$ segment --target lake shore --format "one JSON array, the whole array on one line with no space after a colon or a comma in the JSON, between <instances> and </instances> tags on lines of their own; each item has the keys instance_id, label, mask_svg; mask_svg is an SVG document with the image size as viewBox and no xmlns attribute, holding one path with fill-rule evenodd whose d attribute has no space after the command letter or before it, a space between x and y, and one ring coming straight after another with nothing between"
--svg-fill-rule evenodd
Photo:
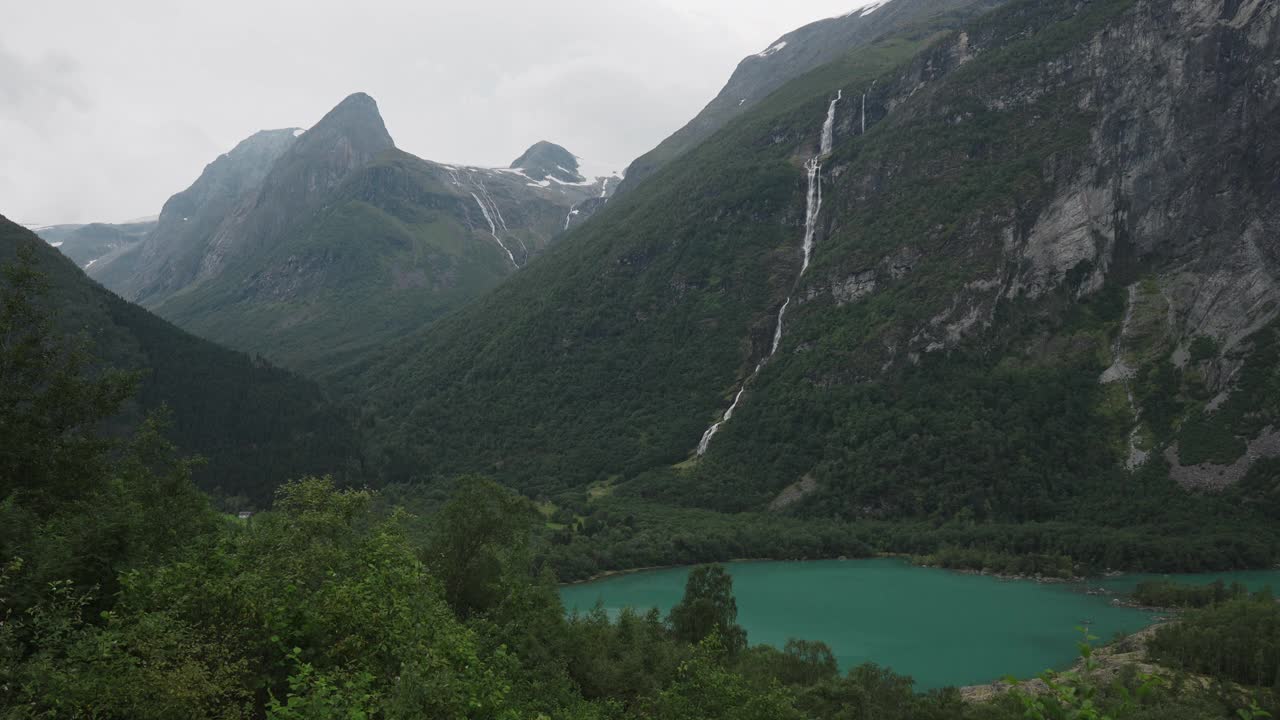
<instances>
[{"instance_id":1,"label":"lake shore","mask_svg":"<svg viewBox=\"0 0 1280 720\"><path fill-rule=\"evenodd\" d=\"M888 665L915 677L922 690L987 682L1010 672L1026 677L1052 667L1068 667L1073 660L1077 626L1087 623L1094 634L1104 637L1135 632L1151 623L1148 614L1111 605L1106 597L1092 597L1065 583L1010 582L974 573L944 572L911 564L906 556L883 556L832 561L765 562L744 557L729 565L741 623L753 643L783 647L790 638L816 639L830 644L843 671L868 661ZM568 611L588 612L601 601L611 614L623 607L656 608L663 614L681 600L686 568L650 568L644 576L635 571L613 573L598 584L578 583L562 586L564 605ZM945 596L953 611L939 614L936 601ZM953 622L957 613L966 621ZM976 661L973 648L981 648Z\"/></svg>"},{"instance_id":2,"label":"lake shore","mask_svg":"<svg viewBox=\"0 0 1280 720\"><path fill-rule=\"evenodd\" d=\"M1010 574L964 568L953 568L916 562L919 556L905 553L883 552L860 557L841 556L825 558L776 558L770 557L748 558L733 558L728 560L691 564L668 564L602 571L586 578L558 583L561 587L585 584L613 577L651 571L672 569L683 567L695 567L700 564L722 563L775 562L814 562L836 560L840 561L868 559L900 559L917 567L944 570L961 574L982 576L1011 581L1027 581L1049 584L1085 583L1092 579L1112 576L1118 573L1113 571L1097 576L1077 576L1069 578L1027 574Z\"/></svg>"}]
</instances>

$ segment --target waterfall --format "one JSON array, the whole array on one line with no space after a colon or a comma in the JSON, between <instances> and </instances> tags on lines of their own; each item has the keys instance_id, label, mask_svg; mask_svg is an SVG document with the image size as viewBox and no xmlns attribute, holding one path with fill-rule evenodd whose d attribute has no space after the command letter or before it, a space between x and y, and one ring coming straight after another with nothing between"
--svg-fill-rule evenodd
<instances>
[{"instance_id":1,"label":"waterfall","mask_svg":"<svg viewBox=\"0 0 1280 720\"><path fill-rule=\"evenodd\" d=\"M740 388L731 405L724 414L721 420L711 425L704 433L698 444L697 453L700 456L704 454L708 448L711 440L722 425L730 419L740 400L746 388L745 384ZM758 364L757 372L760 366Z\"/></svg>"},{"instance_id":2,"label":"waterfall","mask_svg":"<svg viewBox=\"0 0 1280 720\"><path fill-rule=\"evenodd\" d=\"M774 335L769 356L770 358L777 352L782 338L784 317L791 298L789 296L784 302L778 313Z\"/></svg>"},{"instance_id":3,"label":"waterfall","mask_svg":"<svg viewBox=\"0 0 1280 720\"><path fill-rule=\"evenodd\" d=\"M833 146L833 133L836 110L836 106L842 97L842 90L839 90L836 98L831 101L822 130L820 149L820 156L825 156L830 154Z\"/></svg>"},{"instance_id":4,"label":"waterfall","mask_svg":"<svg viewBox=\"0 0 1280 720\"><path fill-rule=\"evenodd\" d=\"M802 243L803 261L800 276L804 274L809 265L821 206L821 161L833 150L833 138L837 104L842 98L842 89L829 105L820 140L819 153L805 162L807 181L805 229ZM736 394L732 403L720 420L708 427L699 441L696 452L699 457L705 454L712 439L724 423L730 420L740 401L747 386L760 372L768 359L778 351L783 335L783 324L785 313L792 298L788 296L779 310L769 355L757 364L751 375L744 381Z\"/></svg>"},{"instance_id":5,"label":"waterfall","mask_svg":"<svg viewBox=\"0 0 1280 720\"><path fill-rule=\"evenodd\" d=\"M473 186L479 190L480 194L488 205L497 220L497 224L505 231L509 231L504 219L497 204L488 191L482 180L476 178L474 172L469 170L469 176Z\"/></svg>"},{"instance_id":6,"label":"waterfall","mask_svg":"<svg viewBox=\"0 0 1280 720\"><path fill-rule=\"evenodd\" d=\"M484 184L483 180L476 181L476 183L480 189L483 197L487 202L504 233L510 234L510 231L501 212L500 208L496 201L489 192ZM524 242L520 233L515 233L514 236L521 248L523 253L523 257L526 263L528 262L530 255L528 248Z\"/></svg>"},{"instance_id":7,"label":"waterfall","mask_svg":"<svg viewBox=\"0 0 1280 720\"><path fill-rule=\"evenodd\" d=\"M514 267L519 267L510 251L498 236L496 227L493 219L488 209L485 204L475 192L470 193L480 208L483 216L489 225L491 234L493 238L508 256Z\"/></svg>"},{"instance_id":8,"label":"waterfall","mask_svg":"<svg viewBox=\"0 0 1280 720\"><path fill-rule=\"evenodd\" d=\"M498 209L498 201L493 199L493 195L489 195L489 188L485 186L483 178L477 178L474 169L464 168L467 173L467 180L475 190L471 193L489 225L489 232L511 259L511 264L520 269L520 263L516 263L516 258L498 236L499 227L505 233L512 232L507 226L507 220L502 217L502 209ZM517 233L515 237L525 255L525 262L529 261L529 248L525 244L525 240ZM453 179L453 184L460 186L457 170L445 165L449 170L449 174Z\"/></svg>"},{"instance_id":9,"label":"waterfall","mask_svg":"<svg viewBox=\"0 0 1280 720\"><path fill-rule=\"evenodd\" d=\"M866 131L866 93L864 92L861 97L861 133L859 134L865 135Z\"/></svg>"},{"instance_id":10,"label":"waterfall","mask_svg":"<svg viewBox=\"0 0 1280 720\"><path fill-rule=\"evenodd\" d=\"M806 161L805 165L808 181L808 187L806 201L806 213L805 228L802 245L803 255L803 262L800 274L802 277L810 262L817 221L821 206L821 169L820 156L815 156Z\"/></svg>"}]
</instances>

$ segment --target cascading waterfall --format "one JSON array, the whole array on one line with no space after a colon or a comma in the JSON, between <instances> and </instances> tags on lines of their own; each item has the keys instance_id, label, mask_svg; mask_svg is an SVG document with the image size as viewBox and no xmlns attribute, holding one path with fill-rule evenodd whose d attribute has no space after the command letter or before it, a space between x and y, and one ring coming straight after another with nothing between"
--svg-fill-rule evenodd
<instances>
[{"instance_id":1,"label":"cascading waterfall","mask_svg":"<svg viewBox=\"0 0 1280 720\"><path fill-rule=\"evenodd\" d=\"M493 212L496 216L499 224L505 233L510 233L509 229L502 215L500 208L495 200L489 192L482 179L475 180L473 175L473 182L478 185L483 196L490 206ZM529 251L523 240L519 234L515 234L515 238L520 245L523 252L526 263L529 258Z\"/></svg>"},{"instance_id":2,"label":"cascading waterfall","mask_svg":"<svg viewBox=\"0 0 1280 720\"><path fill-rule=\"evenodd\" d=\"M473 171L468 170L469 176L474 187L479 190L480 194L488 205L495 216L497 220L497 224L501 227L503 231L509 231L504 219L497 204L492 197L484 184L483 179L477 179Z\"/></svg>"},{"instance_id":3,"label":"cascading waterfall","mask_svg":"<svg viewBox=\"0 0 1280 720\"><path fill-rule=\"evenodd\" d=\"M839 90L836 99L831 101L823 127L819 155L815 160L817 160L830 154L833 146L833 134L836 110L837 103L842 99L842 90Z\"/></svg>"},{"instance_id":4,"label":"cascading waterfall","mask_svg":"<svg viewBox=\"0 0 1280 720\"><path fill-rule=\"evenodd\" d=\"M805 166L808 182L808 187L806 201L806 219L805 230L802 244L803 256L802 268L800 273L801 277L809 266L816 229L816 223L821 206L821 169L820 156L816 156L806 161Z\"/></svg>"},{"instance_id":5,"label":"cascading waterfall","mask_svg":"<svg viewBox=\"0 0 1280 720\"><path fill-rule=\"evenodd\" d=\"M833 150L833 138L837 104L843 98L841 89L830 103L822 129L819 153L805 162L807 182L805 231L802 244L803 258L801 278L809 265L821 204L821 161ZM778 312L774 334L769 354L766 358L758 363L752 373L743 383L736 394L732 403L720 420L708 427L699 441L696 452L699 457L705 454L712 439L724 423L730 420L740 401L747 386L763 368L766 362L778 351L783 335L783 320L792 297L788 296Z\"/></svg>"},{"instance_id":6,"label":"cascading waterfall","mask_svg":"<svg viewBox=\"0 0 1280 720\"><path fill-rule=\"evenodd\" d=\"M864 92L861 97L861 134L865 136L866 130L866 93Z\"/></svg>"},{"instance_id":7,"label":"cascading waterfall","mask_svg":"<svg viewBox=\"0 0 1280 720\"><path fill-rule=\"evenodd\" d=\"M501 248L508 256L514 267L519 268L511 252L502 241L497 234L497 228L491 215L485 204L475 192L471 192L472 197L474 198L490 228L491 235Z\"/></svg>"},{"instance_id":8,"label":"cascading waterfall","mask_svg":"<svg viewBox=\"0 0 1280 720\"><path fill-rule=\"evenodd\" d=\"M789 296L780 309L777 318L774 336L772 342L769 357L772 357L777 351L780 345L782 339L783 329L783 320L791 298Z\"/></svg>"},{"instance_id":9,"label":"cascading waterfall","mask_svg":"<svg viewBox=\"0 0 1280 720\"><path fill-rule=\"evenodd\" d=\"M575 206L571 206L567 213L564 226L564 231L568 231L572 218L580 212L575 204Z\"/></svg>"}]
</instances>

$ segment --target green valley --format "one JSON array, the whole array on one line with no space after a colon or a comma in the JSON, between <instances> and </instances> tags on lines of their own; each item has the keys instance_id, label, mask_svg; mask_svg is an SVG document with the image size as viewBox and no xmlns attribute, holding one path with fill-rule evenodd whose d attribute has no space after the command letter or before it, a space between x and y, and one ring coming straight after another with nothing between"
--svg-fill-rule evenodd
<instances>
[{"instance_id":1,"label":"green valley","mask_svg":"<svg viewBox=\"0 0 1280 720\"><path fill-rule=\"evenodd\" d=\"M150 221L26 227L0 220L0 719L526 720L1263 720L1280 710L1280 431L1280 5L1262 0L881 0L799 27L745 58L703 111L620 173L597 168L544 136L615 151L659 124L724 53L770 18L813 18L813 6L670 5L403 7L378 1L358 8L172 8L134 23L94 16L96 37L33 33L50 52L0 45L0 68L15 79L0 127L45 149L49 164L14 166L48 201L14 194L15 218L64 207L75 221L106 204L60 188L89 188L139 204L133 193L60 175L70 153L99 136L154 135L147 185L193 174L187 162L229 146ZM261 117L318 112L353 78L402 104L386 117L367 93L350 94L312 126L245 133ZM500 167L427 160L399 147L389 131L443 157L482 147ZM112 74L120 92L82 89L113 56L134 57L138 72ZM645 52L630 51L617 27L654 38ZM160 49L136 62L142 36Z\"/></svg>"}]
</instances>

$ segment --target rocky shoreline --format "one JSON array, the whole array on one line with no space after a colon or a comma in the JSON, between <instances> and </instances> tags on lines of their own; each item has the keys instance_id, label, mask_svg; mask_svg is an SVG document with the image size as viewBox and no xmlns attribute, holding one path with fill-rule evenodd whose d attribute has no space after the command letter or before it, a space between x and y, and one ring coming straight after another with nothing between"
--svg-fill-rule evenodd
<instances>
[{"instance_id":1,"label":"rocky shoreline","mask_svg":"<svg viewBox=\"0 0 1280 720\"><path fill-rule=\"evenodd\" d=\"M1159 674L1168 670L1149 661L1147 653L1147 641L1170 622L1159 622L1112 643L1096 648L1092 656L1098 667L1088 673L1090 678L1101 683L1108 683L1115 679L1126 666L1136 666L1140 673ZM980 703L990 701L1013 690L1034 695L1047 692L1050 688L1042 678L1037 677L1012 683L1001 681L958 688L962 697L969 702ZM1078 672L1084 670L1084 660L1078 660L1071 669Z\"/></svg>"}]
</instances>

